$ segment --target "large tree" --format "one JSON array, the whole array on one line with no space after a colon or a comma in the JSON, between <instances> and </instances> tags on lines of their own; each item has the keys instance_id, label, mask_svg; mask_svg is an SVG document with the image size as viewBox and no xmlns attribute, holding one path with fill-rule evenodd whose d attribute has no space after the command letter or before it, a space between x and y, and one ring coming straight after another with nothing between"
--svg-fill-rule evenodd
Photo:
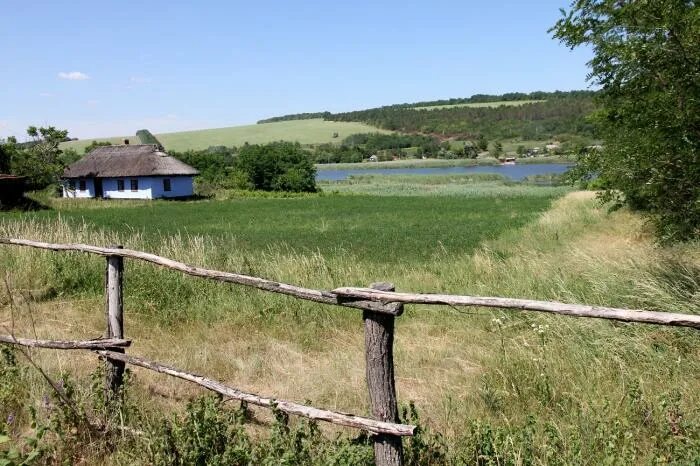
<instances>
[{"instance_id":1,"label":"large tree","mask_svg":"<svg viewBox=\"0 0 700 466\"><path fill-rule=\"evenodd\" d=\"M579 174L583 177L596 175L605 188L604 199L648 211L662 240L681 240L700 236L700 10L696 1L682 0L577 0L552 29L554 36L571 48L584 45L592 47L595 56L589 63L591 70L589 79L600 88L601 109L594 117L606 142L602 151L592 150L580 157Z\"/></svg>"},{"instance_id":2,"label":"large tree","mask_svg":"<svg viewBox=\"0 0 700 466\"><path fill-rule=\"evenodd\" d=\"M59 130L53 127L40 127L30 126L26 132L31 139L30 143L23 143L13 155L11 163L11 169L13 174L27 177L29 186L34 189L40 189L58 181L64 168L64 163L61 157L62 152L59 148L59 144L65 140L68 134L68 130Z\"/></svg>"}]
</instances>

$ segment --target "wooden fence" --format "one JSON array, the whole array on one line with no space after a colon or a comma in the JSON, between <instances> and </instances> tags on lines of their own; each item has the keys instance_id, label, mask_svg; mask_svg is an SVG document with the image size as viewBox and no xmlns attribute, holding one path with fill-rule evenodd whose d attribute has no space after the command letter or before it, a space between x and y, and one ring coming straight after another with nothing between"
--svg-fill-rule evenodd
<instances>
[{"instance_id":1,"label":"wooden fence","mask_svg":"<svg viewBox=\"0 0 700 466\"><path fill-rule=\"evenodd\" d=\"M105 291L107 330L103 339L79 341L26 339L8 335L0 335L0 342L25 346L58 349L78 349L94 351L108 361L105 388L108 402L118 393L122 384L125 365L130 364L192 382L226 397L269 408L275 406L283 412L343 426L361 429L373 434L375 460L378 465L401 465L403 458L401 437L414 435L415 426L400 424L394 377L393 348L395 318L401 315L406 304L491 307L495 308L552 313L578 317L584 317L695 328L700 330L700 316L684 314L639 310L632 310L520 299L433 294L399 293L389 283L376 283L367 288L345 287L327 291L306 288L241 274L205 269L144 252L114 247L101 247L79 244L56 244L20 239L0 238L0 244L23 246L47 250L84 252L106 257ZM300 299L362 310L365 336L366 375L372 418L325 410L296 403L247 393L212 379L152 361L126 354L125 349L132 343L125 338L123 328L123 258L141 260L198 277L257 288L261 290L288 295Z\"/></svg>"}]
</instances>

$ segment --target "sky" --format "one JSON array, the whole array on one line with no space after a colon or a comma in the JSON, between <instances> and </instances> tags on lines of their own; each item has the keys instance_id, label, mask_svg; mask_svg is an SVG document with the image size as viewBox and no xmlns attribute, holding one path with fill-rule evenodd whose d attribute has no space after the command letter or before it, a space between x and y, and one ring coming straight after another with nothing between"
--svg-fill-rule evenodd
<instances>
[{"instance_id":1,"label":"sky","mask_svg":"<svg viewBox=\"0 0 700 466\"><path fill-rule=\"evenodd\" d=\"M0 0L0 138L14 135L23 140L27 125L55 126L78 138L130 135L145 127L155 133L252 124L263 118L292 113L323 111L348 111L398 103L519 91L585 89L589 49L570 51L547 33L570 0L501 1L443 0L419 1L344 1L237 1L82 0L60 1Z\"/></svg>"}]
</instances>

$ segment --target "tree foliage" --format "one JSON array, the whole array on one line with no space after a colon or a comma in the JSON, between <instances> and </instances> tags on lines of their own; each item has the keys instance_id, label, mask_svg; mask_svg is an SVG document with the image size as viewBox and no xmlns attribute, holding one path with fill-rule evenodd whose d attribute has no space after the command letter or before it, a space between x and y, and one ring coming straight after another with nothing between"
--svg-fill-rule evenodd
<instances>
[{"instance_id":1,"label":"tree foliage","mask_svg":"<svg viewBox=\"0 0 700 466\"><path fill-rule=\"evenodd\" d=\"M136 132L136 136L137 136L142 144L153 144L158 146L162 150L163 146L157 138L147 129L141 129Z\"/></svg>"},{"instance_id":2,"label":"tree foliage","mask_svg":"<svg viewBox=\"0 0 700 466\"><path fill-rule=\"evenodd\" d=\"M600 184L606 187L604 199L648 211L662 240L682 240L700 236L700 9L694 0L577 0L552 29L554 36L571 48L584 45L593 47L594 57L589 63L591 68L590 79L601 88L598 98L602 106L595 119L605 141L604 149L589 151L580 157L578 176L585 179L597 174Z\"/></svg>"},{"instance_id":3,"label":"tree foliage","mask_svg":"<svg viewBox=\"0 0 700 466\"><path fill-rule=\"evenodd\" d=\"M58 181L63 171L65 164L61 157L62 153L58 145L67 138L68 130L59 130L52 126L48 127L40 127L30 126L27 130L27 134L31 139L31 144L18 145L10 142L4 150L11 152L10 170L12 174L27 177L27 185L33 189L40 189Z\"/></svg>"},{"instance_id":4,"label":"tree foliage","mask_svg":"<svg viewBox=\"0 0 700 466\"><path fill-rule=\"evenodd\" d=\"M270 144L260 145L246 145L241 148L234 168L245 174L253 187L260 190L273 191L316 192L315 180L316 170L311 160L299 143L281 142L275 142Z\"/></svg>"},{"instance_id":5,"label":"tree foliage","mask_svg":"<svg viewBox=\"0 0 700 466\"><path fill-rule=\"evenodd\" d=\"M491 107L459 107L428 109L420 109L413 106L397 105L330 115L327 119L335 121L361 122L384 129L412 133L433 134L443 136L452 136L460 139L471 140L483 135L490 139L505 139L509 138L538 139L550 138L561 133L583 134L593 136L593 128L584 118L595 109L591 93L582 93L540 102L518 105Z\"/></svg>"},{"instance_id":6,"label":"tree foliage","mask_svg":"<svg viewBox=\"0 0 700 466\"><path fill-rule=\"evenodd\" d=\"M107 141L99 141L93 140L91 143L84 148L84 154L88 154L89 153L94 149L98 147L105 146L111 146L112 144L111 142Z\"/></svg>"}]
</instances>

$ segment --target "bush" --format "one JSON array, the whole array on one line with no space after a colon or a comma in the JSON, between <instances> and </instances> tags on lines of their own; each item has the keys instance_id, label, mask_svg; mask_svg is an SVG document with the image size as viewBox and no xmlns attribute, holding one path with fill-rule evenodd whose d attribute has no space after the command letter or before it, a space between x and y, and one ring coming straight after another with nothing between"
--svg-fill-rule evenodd
<instances>
[{"instance_id":1,"label":"bush","mask_svg":"<svg viewBox=\"0 0 700 466\"><path fill-rule=\"evenodd\" d=\"M247 174L249 180L255 189L270 191L314 192L317 190L315 182L316 170L310 159L302 149L299 143L277 142L264 145L248 145L241 148L236 165L236 169Z\"/></svg>"}]
</instances>

